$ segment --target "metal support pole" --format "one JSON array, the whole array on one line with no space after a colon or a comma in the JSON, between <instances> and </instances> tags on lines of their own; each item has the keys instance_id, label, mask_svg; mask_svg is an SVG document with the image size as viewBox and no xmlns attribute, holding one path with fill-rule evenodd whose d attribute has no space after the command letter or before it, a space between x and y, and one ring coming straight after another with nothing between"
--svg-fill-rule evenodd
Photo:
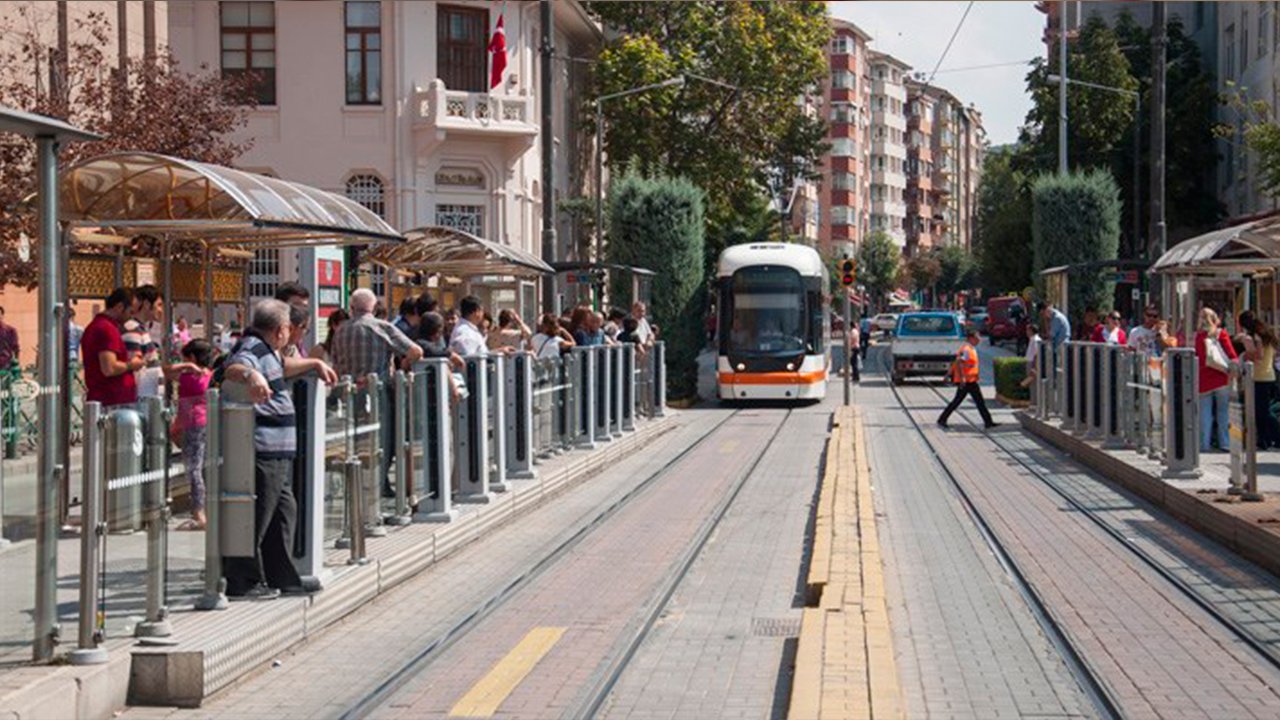
<instances>
[{"instance_id":1,"label":"metal support pole","mask_svg":"<svg viewBox=\"0 0 1280 720\"><path fill-rule=\"evenodd\" d=\"M533 389L534 383L534 357L526 352L519 352L508 358L505 366L506 406L506 450L507 474L509 478L529 479L534 477L533 460L535 450L534 435Z\"/></svg>"},{"instance_id":2,"label":"metal support pole","mask_svg":"<svg viewBox=\"0 0 1280 720\"><path fill-rule=\"evenodd\" d=\"M1242 372L1244 401L1244 446L1243 451L1244 489L1242 500L1250 502L1260 502L1265 499L1258 489L1257 448L1257 440L1259 429L1257 424L1254 370L1254 363L1245 361Z\"/></svg>"},{"instance_id":3,"label":"metal support pole","mask_svg":"<svg viewBox=\"0 0 1280 720\"><path fill-rule=\"evenodd\" d=\"M350 430L346 435L346 455L344 463L344 473L346 494L347 536L350 553L347 564L362 565L367 563L365 548L363 487L361 462L356 450L356 431L358 426L354 400L356 396L354 382L347 377L345 392Z\"/></svg>"},{"instance_id":4,"label":"metal support pole","mask_svg":"<svg viewBox=\"0 0 1280 720\"><path fill-rule=\"evenodd\" d=\"M505 379L507 359L504 355L496 354L489 357L486 370L488 374L486 403L488 416L489 454L488 466L486 470L489 474L489 490L500 493L507 492L510 488L507 482L507 454L506 445L508 441L506 422L506 386Z\"/></svg>"},{"instance_id":5,"label":"metal support pole","mask_svg":"<svg viewBox=\"0 0 1280 720\"><path fill-rule=\"evenodd\" d=\"M206 412L207 416L205 461L206 489L205 576L204 594L196 601L195 606L197 610L221 610L229 607L225 592L226 584L222 574L222 562L220 540L222 494L221 435L221 413L218 389L209 389L206 393Z\"/></svg>"},{"instance_id":6,"label":"metal support pole","mask_svg":"<svg viewBox=\"0 0 1280 720\"><path fill-rule=\"evenodd\" d=\"M608 347L603 345L590 348L594 357L595 369L595 384L594 389L596 406L595 411L595 439L600 442L608 442L612 440L610 429L611 402L612 398L611 387L611 369L609 361Z\"/></svg>"},{"instance_id":7,"label":"metal support pole","mask_svg":"<svg viewBox=\"0 0 1280 720\"><path fill-rule=\"evenodd\" d=\"M1148 258L1153 262L1165 252L1166 244L1165 202L1166 106L1167 33L1166 24L1166 2L1155 2L1153 6L1152 35L1152 87L1150 171L1151 175L1150 186L1151 226L1148 241L1150 248Z\"/></svg>"},{"instance_id":8,"label":"metal support pole","mask_svg":"<svg viewBox=\"0 0 1280 720\"><path fill-rule=\"evenodd\" d=\"M610 419L610 431L615 438L622 436L623 410L624 394L623 387L625 379L623 375L624 366L621 345L606 346L606 354L609 359L611 388Z\"/></svg>"},{"instance_id":9,"label":"metal support pole","mask_svg":"<svg viewBox=\"0 0 1280 720\"><path fill-rule=\"evenodd\" d=\"M371 373L366 376L367 424L370 428L366 435L369 451L366 457L368 468L366 475L371 481L368 488L362 487L362 493L365 489L370 493L362 508L365 524L365 535L371 537L385 537L387 530L383 522L381 508L381 493L387 479L382 472L383 465L382 461L384 452L391 452L393 448L384 448L382 441L383 433L382 422L391 422L390 418L383 418L383 399L384 385L378 375ZM365 555L362 546L361 557Z\"/></svg>"},{"instance_id":10,"label":"metal support pole","mask_svg":"<svg viewBox=\"0 0 1280 720\"><path fill-rule=\"evenodd\" d=\"M636 346L632 343L628 343L623 346L624 357L623 362L623 431L630 431L635 429L636 398Z\"/></svg>"},{"instance_id":11,"label":"metal support pole","mask_svg":"<svg viewBox=\"0 0 1280 720\"><path fill-rule=\"evenodd\" d=\"M423 458L421 470L423 480L420 484L422 493L414 520L429 522L449 522L457 516L452 506L451 474L453 465L452 460L450 388L450 371L447 358L431 358L418 365L421 371L414 383L416 410L423 429Z\"/></svg>"},{"instance_id":12,"label":"metal support pole","mask_svg":"<svg viewBox=\"0 0 1280 720\"><path fill-rule=\"evenodd\" d=\"M851 404L851 389L852 363L857 362L857 358L853 357L853 350L850 346L849 339L853 330L853 321L851 297L848 288L842 288L842 293L844 297L843 306L843 311L845 327L844 334L841 340L843 344L844 365L843 374L843 403L846 407Z\"/></svg>"},{"instance_id":13,"label":"metal support pole","mask_svg":"<svg viewBox=\"0 0 1280 720\"><path fill-rule=\"evenodd\" d=\"M410 407L408 385L408 379L404 371L396 371L393 378L394 401L392 405L394 414L395 446L396 455L394 480L395 488L395 510L388 522L395 525L405 525L411 522L408 499L408 487L412 476L409 468L411 448L408 432L410 425L409 419Z\"/></svg>"},{"instance_id":14,"label":"metal support pole","mask_svg":"<svg viewBox=\"0 0 1280 720\"><path fill-rule=\"evenodd\" d=\"M558 243L556 225L554 145L554 121L555 95L553 90L554 68L554 15L551 0L540 0L540 39L539 100L541 120L540 131L540 142L542 226L542 260L552 262L557 259ZM556 275L545 275L542 284L542 307L544 312L555 312Z\"/></svg>"},{"instance_id":15,"label":"metal support pole","mask_svg":"<svg viewBox=\"0 0 1280 720\"><path fill-rule=\"evenodd\" d=\"M1117 345L1107 345L1100 348L1103 356L1103 400L1102 415L1104 447L1112 449L1123 447L1122 425L1124 420L1124 411L1122 399L1122 369L1121 348Z\"/></svg>"},{"instance_id":16,"label":"metal support pole","mask_svg":"<svg viewBox=\"0 0 1280 720\"><path fill-rule=\"evenodd\" d=\"M665 341L657 341L652 348L653 364L654 400L654 417L661 417L665 415L666 403L666 379L665 356Z\"/></svg>"},{"instance_id":17,"label":"metal support pole","mask_svg":"<svg viewBox=\"0 0 1280 720\"><path fill-rule=\"evenodd\" d=\"M37 169L40 241L40 276L38 380L41 392L38 401L38 486L36 502L36 574L33 657L38 663L52 659L59 634L57 603L58 492L65 469L60 464L60 443L66 440L59 423L57 382L67 358L59 343L63 299L60 294L62 269L58 235L57 140L51 136L37 137Z\"/></svg>"},{"instance_id":18,"label":"metal support pole","mask_svg":"<svg viewBox=\"0 0 1280 720\"><path fill-rule=\"evenodd\" d=\"M487 503L492 501L492 494L489 487L489 464L490 450L488 434L488 414L487 409L488 387L487 356L465 357L465 370L468 395L461 404L459 409L456 439L460 500L472 503Z\"/></svg>"},{"instance_id":19,"label":"metal support pole","mask_svg":"<svg viewBox=\"0 0 1280 720\"><path fill-rule=\"evenodd\" d=\"M168 612L165 603L165 586L167 555L167 484L161 479L148 481L143 487L143 521L147 538L146 561L146 620L136 624L135 637L159 638L172 636L172 628L167 618ZM146 471L151 472L167 468L169 443L167 415L163 400L157 396L143 399L144 426L146 435Z\"/></svg>"},{"instance_id":20,"label":"metal support pole","mask_svg":"<svg viewBox=\"0 0 1280 720\"><path fill-rule=\"evenodd\" d=\"M1067 70L1067 45L1068 37L1067 24L1068 4L1065 0L1061 0L1059 7L1059 65L1058 69L1059 81L1059 173L1065 175L1069 172L1068 153L1068 137Z\"/></svg>"},{"instance_id":21,"label":"metal support pole","mask_svg":"<svg viewBox=\"0 0 1280 720\"><path fill-rule=\"evenodd\" d=\"M1167 478L1199 478L1199 421L1197 407L1196 377L1197 363L1194 350L1187 348L1169 348L1165 353L1163 408L1165 440L1165 469L1162 475Z\"/></svg>"},{"instance_id":22,"label":"metal support pole","mask_svg":"<svg viewBox=\"0 0 1280 720\"><path fill-rule=\"evenodd\" d=\"M107 649L101 646L103 634L98 622L97 606L100 569L98 565L99 547L105 528L101 520L104 477L101 414L101 405L96 402L88 402L84 410L83 464L82 468L83 484L79 601L79 620L78 649L70 652L70 662L75 665L101 664L108 661Z\"/></svg>"},{"instance_id":23,"label":"metal support pole","mask_svg":"<svg viewBox=\"0 0 1280 720\"><path fill-rule=\"evenodd\" d=\"M580 435L576 446L584 448L595 448L597 418L596 417L597 404L595 396L596 392L596 357L592 348L585 348L574 347L571 352L577 359L577 372L574 377L577 392L575 393L578 407L576 431Z\"/></svg>"},{"instance_id":24,"label":"metal support pole","mask_svg":"<svg viewBox=\"0 0 1280 720\"><path fill-rule=\"evenodd\" d=\"M594 170L596 187L595 188L595 221L596 243L596 260L602 260L604 247L603 202L603 163L602 159L604 138L602 104L599 98L595 100L595 126L596 132L595 165Z\"/></svg>"}]
</instances>

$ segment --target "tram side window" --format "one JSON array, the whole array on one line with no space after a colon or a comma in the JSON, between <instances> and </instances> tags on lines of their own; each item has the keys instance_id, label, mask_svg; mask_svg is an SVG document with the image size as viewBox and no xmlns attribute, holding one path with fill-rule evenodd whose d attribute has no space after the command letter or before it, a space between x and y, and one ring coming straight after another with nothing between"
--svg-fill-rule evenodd
<instances>
[{"instance_id":1,"label":"tram side window","mask_svg":"<svg viewBox=\"0 0 1280 720\"><path fill-rule=\"evenodd\" d=\"M809 318L809 354L822 354L825 350L825 342L824 307L822 293L819 288L809 287L807 294L807 302ZM814 279L813 283L806 281L807 286L815 284L818 280Z\"/></svg>"}]
</instances>

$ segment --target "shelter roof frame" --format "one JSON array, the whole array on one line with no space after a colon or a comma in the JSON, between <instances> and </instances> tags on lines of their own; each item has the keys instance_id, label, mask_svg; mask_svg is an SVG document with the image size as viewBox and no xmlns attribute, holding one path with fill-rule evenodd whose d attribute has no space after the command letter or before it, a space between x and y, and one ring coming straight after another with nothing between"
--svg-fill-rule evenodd
<instances>
[{"instance_id":1,"label":"shelter roof frame","mask_svg":"<svg viewBox=\"0 0 1280 720\"><path fill-rule=\"evenodd\" d=\"M148 235L200 241L205 247L269 245L276 247L292 247L403 242L404 237L372 211L340 195L301 184L216 165L145 152L122 152L93 157L65 170L60 185L59 219L69 228L95 228L126 236Z\"/></svg>"},{"instance_id":2,"label":"shelter roof frame","mask_svg":"<svg viewBox=\"0 0 1280 720\"><path fill-rule=\"evenodd\" d=\"M439 226L424 226L405 231L406 240L403 244L375 247L365 254L364 260L396 272L440 274L461 277L490 276L504 276L518 278L533 278L555 273L554 269L537 256L523 250L485 239L458 229Z\"/></svg>"},{"instance_id":3,"label":"shelter roof frame","mask_svg":"<svg viewBox=\"0 0 1280 720\"><path fill-rule=\"evenodd\" d=\"M1280 268L1280 216L1273 215L1209 232L1186 240L1167 250L1152 266L1152 272L1170 275L1235 275L1244 273L1263 274L1275 274Z\"/></svg>"}]
</instances>

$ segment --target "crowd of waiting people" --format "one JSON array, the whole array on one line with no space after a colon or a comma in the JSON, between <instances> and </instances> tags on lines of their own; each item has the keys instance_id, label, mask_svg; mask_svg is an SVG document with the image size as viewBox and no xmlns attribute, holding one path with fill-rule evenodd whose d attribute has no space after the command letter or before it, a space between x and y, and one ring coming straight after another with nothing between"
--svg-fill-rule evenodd
<instances>
[{"instance_id":1,"label":"crowd of waiting people","mask_svg":"<svg viewBox=\"0 0 1280 720\"><path fill-rule=\"evenodd\" d=\"M298 283L284 283L272 298L256 302L244 332L227 334L216 324L206 338L193 338L183 318L165 331L164 299L156 287L119 288L104 300L104 307L81 332L76 325L72 335L84 369L86 399L109 409L134 406L146 397L176 397L176 412L169 430L171 441L180 448L190 487L191 517L181 529L202 529L206 526L204 468L207 420L206 393L211 386L219 386L228 402L252 403L255 409L255 556L223 560L229 598L260 600L317 589L305 586L289 558L298 510L292 487L297 446L297 426L290 379L313 373L329 385L349 376L363 389L370 375L386 380L396 368L408 368L422 358L447 358L455 369L461 368L464 357L500 353L529 352L540 358L554 358L574 347L632 342L642 354L654 343L658 329L648 322L644 303L636 302L629 313L614 309L607 317L582 305L562 316L543 314L535 332L511 309L499 311L496 323L476 296L463 297L456 308L442 309L430 293L404 299L392 321L372 290L354 290L347 308L330 312L324 341L304 349L311 317L310 292ZM394 453L383 452L382 494L390 494L389 466ZM394 423L382 423L382 447L394 446ZM456 399L466 392L461 374L453 373L450 380ZM1 339L16 346L7 333ZM167 336L170 350L161 349Z\"/></svg>"},{"instance_id":2,"label":"crowd of waiting people","mask_svg":"<svg viewBox=\"0 0 1280 720\"><path fill-rule=\"evenodd\" d=\"M1090 306L1083 314L1083 326L1073 339L1122 346L1149 359L1160 358L1168 348L1194 347L1197 359L1197 381L1201 452L1227 452L1230 447L1229 430L1230 366L1233 361L1248 361L1252 363L1254 413L1258 451L1280 447L1280 386L1277 381L1280 365L1277 349L1280 345L1275 329L1250 310L1237 316L1235 336L1226 330L1218 313L1210 307L1201 307L1197 317L1196 332L1189 343L1183 332L1173 333L1155 305L1144 307L1143 321L1131 324L1128 330L1120 312L1106 312L1099 321L1099 312ZM1064 314L1048 303L1041 307L1041 325L1031 323L1027 329L1028 339L1038 340L1042 334L1055 347L1073 336L1070 323ZM1027 352L1029 376L1034 378L1036 344L1031 342Z\"/></svg>"}]
</instances>

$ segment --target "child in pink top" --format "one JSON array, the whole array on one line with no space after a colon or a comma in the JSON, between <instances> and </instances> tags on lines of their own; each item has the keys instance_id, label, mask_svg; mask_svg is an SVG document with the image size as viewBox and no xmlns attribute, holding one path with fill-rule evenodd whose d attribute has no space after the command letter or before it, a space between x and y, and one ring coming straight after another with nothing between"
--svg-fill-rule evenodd
<instances>
[{"instance_id":1,"label":"child in pink top","mask_svg":"<svg viewBox=\"0 0 1280 720\"><path fill-rule=\"evenodd\" d=\"M182 454L190 488L192 520L183 524L185 529L204 529L206 525L205 502L205 486L203 473L206 443L207 407L205 394L212 378L213 348L207 341L197 339L187 343L181 350L183 360L193 366L178 377L178 403L177 422L182 438Z\"/></svg>"}]
</instances>

